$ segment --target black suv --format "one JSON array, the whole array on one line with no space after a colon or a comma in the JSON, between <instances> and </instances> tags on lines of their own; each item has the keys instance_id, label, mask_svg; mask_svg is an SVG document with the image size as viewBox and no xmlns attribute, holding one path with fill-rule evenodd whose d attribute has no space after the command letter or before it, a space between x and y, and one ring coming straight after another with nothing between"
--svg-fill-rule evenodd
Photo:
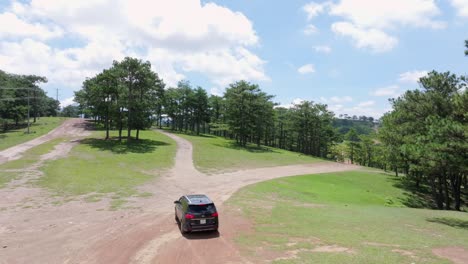
<instances>
[{"instance_id":1,"label":"black suv","mask_svg":"<svg viewBox=\"0 0 468 264\"><path fill-rule=\"evenodd\" d=\"M184 195L178 201L174 201L175 205L175 219L180 225L180 229L182 233L186 233L194 231L209 231L207 230L217 231L219 225L218 218L218 214L215 206L213 202L205 195Z\"/></svg>"}]
</instances>

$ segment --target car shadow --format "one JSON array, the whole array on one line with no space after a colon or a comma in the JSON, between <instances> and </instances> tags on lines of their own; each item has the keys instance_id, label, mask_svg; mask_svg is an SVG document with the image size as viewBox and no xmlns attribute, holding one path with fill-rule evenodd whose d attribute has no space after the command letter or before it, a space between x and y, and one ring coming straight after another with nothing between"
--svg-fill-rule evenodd
<instances>
[{"instance_id":1,"label":"car shadow","mask_svg":"<svg viewBox=\"0 0 468 264\"><path fill-rule=\"evenodd\" d=\"M201 232L196 232L184 234L183 235L186 239L191 240L199 240L212 239L220 237L220 235L219 231L199 231Z\"/></svg>"}]
</instances>

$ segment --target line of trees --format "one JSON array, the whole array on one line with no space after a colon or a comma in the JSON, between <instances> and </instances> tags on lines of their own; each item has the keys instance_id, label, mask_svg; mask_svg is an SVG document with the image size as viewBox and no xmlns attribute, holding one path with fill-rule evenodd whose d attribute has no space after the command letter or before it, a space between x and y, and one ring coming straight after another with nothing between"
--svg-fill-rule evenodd
<instances>
[{"instance_id":1,"label":"line of trees","mask_svg":"<svg viewBox=\"0 0 468 264\"><path fill-rule=\"evenodd\" d=\"M2 131L4 132L10 129L18 128L27 118L29 109L29 114L32 119L32 122L36 122L36 119L41 116L56 116L59 110L59 101L47 96L44 90L38 86L42 83L46 83L47 79L44 77L32 75L22 75L10 74L0 70L0 121L2 124Z\"/></svg>"},{"instance_id":2,"label":"line of trees","mask_svg":"<svg viewBox=\"0 0 468 264\"><path fill-rule=\"evenodd\" d=\"M92 116L106 128L106 139L109 139L109 129L119 129L119 140L122 140L122 130L127 128L127 139L131 139L131 131L136 130L136 139L138 139L139 130L148 128L155 123L159 126L166 125L177 131L190 131L197 134L204 132L235 139L239 145L244 147L250 144L272 146L326 158L329 149L337 137L337 133L332 124L334 117L332 112L328 111L326 105L306 101L289 109L276 107L272 96L262 91L257 85L241 80L230 85L223 96L208 95L202 87L192 87L190 83L185 81L179 82L177 86L164 89L165 85L151 69L151 63L132 58L126 58L121 62L114 62L111 68L104 70L95 76L84 81L82 90L75 93L75 100L86 113Z\"/></svg>"},{"instance_id":3,"label":"line of trees","mask_svg":"<svg viewBox=\"0 0 468 264\"><path fill-rule=\"evenodd\" d=\"M328 150L338 136L332 125L333 119L333 113L327 110L327 106L306 101L291 108L280 108L272 101L274 97L262 91L257 85L242 80L229 85L223 96L207 95L205 90L199 87L193 89L188 82L180 82L176 88L170 88L165 91L162 107L162 112L168 115L169 120L168 124L173 130L186 131L191 131L197 134L203 132L235 139L238 144L244 147L251 144L270 146L281 148L321 157L326 157Z\"/></svg>"}]
</instances>

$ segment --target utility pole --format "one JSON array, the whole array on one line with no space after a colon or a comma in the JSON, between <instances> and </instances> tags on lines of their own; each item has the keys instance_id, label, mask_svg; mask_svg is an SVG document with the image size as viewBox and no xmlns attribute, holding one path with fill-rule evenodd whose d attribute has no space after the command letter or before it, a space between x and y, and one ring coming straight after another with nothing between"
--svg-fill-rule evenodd
<instances>
[{"instance_id":1,"label":"utility pole","mask_svg":"<svg viewBox=\"0 0 468 264\"><path fill-rule=\"evenodd\" d=\"M28 115L27 130L27 134L30 134L30 102L29 93L29 89L27 90L28 92L27 98L28 106Z\"/></svg>"},{"instance_id":2,"label":"utility pole","mask_svg":"<svg viewBox=\"0 0 468 264\"><path fill-rule=\"evenodd\" d=\"M58 88L56 88L56 99L58 102Z\"/></svg>"}]
</instances>

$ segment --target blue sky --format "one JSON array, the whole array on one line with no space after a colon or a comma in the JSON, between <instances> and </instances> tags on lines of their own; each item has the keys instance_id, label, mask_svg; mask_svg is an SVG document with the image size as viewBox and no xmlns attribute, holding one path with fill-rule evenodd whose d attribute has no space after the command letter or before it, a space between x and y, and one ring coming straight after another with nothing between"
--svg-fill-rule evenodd
<instances>
[{"instance_id":1,"label":"blue sky","mask_svg":"<svg viewBox=\"0 0 468 264\"><path fill-rule=\"evenodd\" d=\"M466 74L468 59L464 57L464 39L468 38L468 0L378 0L288 1L246 0L228 1L206 1L188 0L164 1L91 0L87 1L35 0L31 1L0 1L0 69L14 73L47 75L49 83L43 87L54 97L55 89L59 88L59 98L65 106L72 101L73 91L78 90L85 77L90 77L111 64L113 59L119 60L126 56L135 56L151 62L153 67L169 86L187 78L195 86L201 86L215 94L221 93L228 84L236 80L243 79L259 84L262 89L276 96L275 101L286 106L305 99L326 104L337 114L364 115L378 117L390 109L387 100L408 90L418 88L417 78L432 70Z\"/></svg>"}]
</instances>

